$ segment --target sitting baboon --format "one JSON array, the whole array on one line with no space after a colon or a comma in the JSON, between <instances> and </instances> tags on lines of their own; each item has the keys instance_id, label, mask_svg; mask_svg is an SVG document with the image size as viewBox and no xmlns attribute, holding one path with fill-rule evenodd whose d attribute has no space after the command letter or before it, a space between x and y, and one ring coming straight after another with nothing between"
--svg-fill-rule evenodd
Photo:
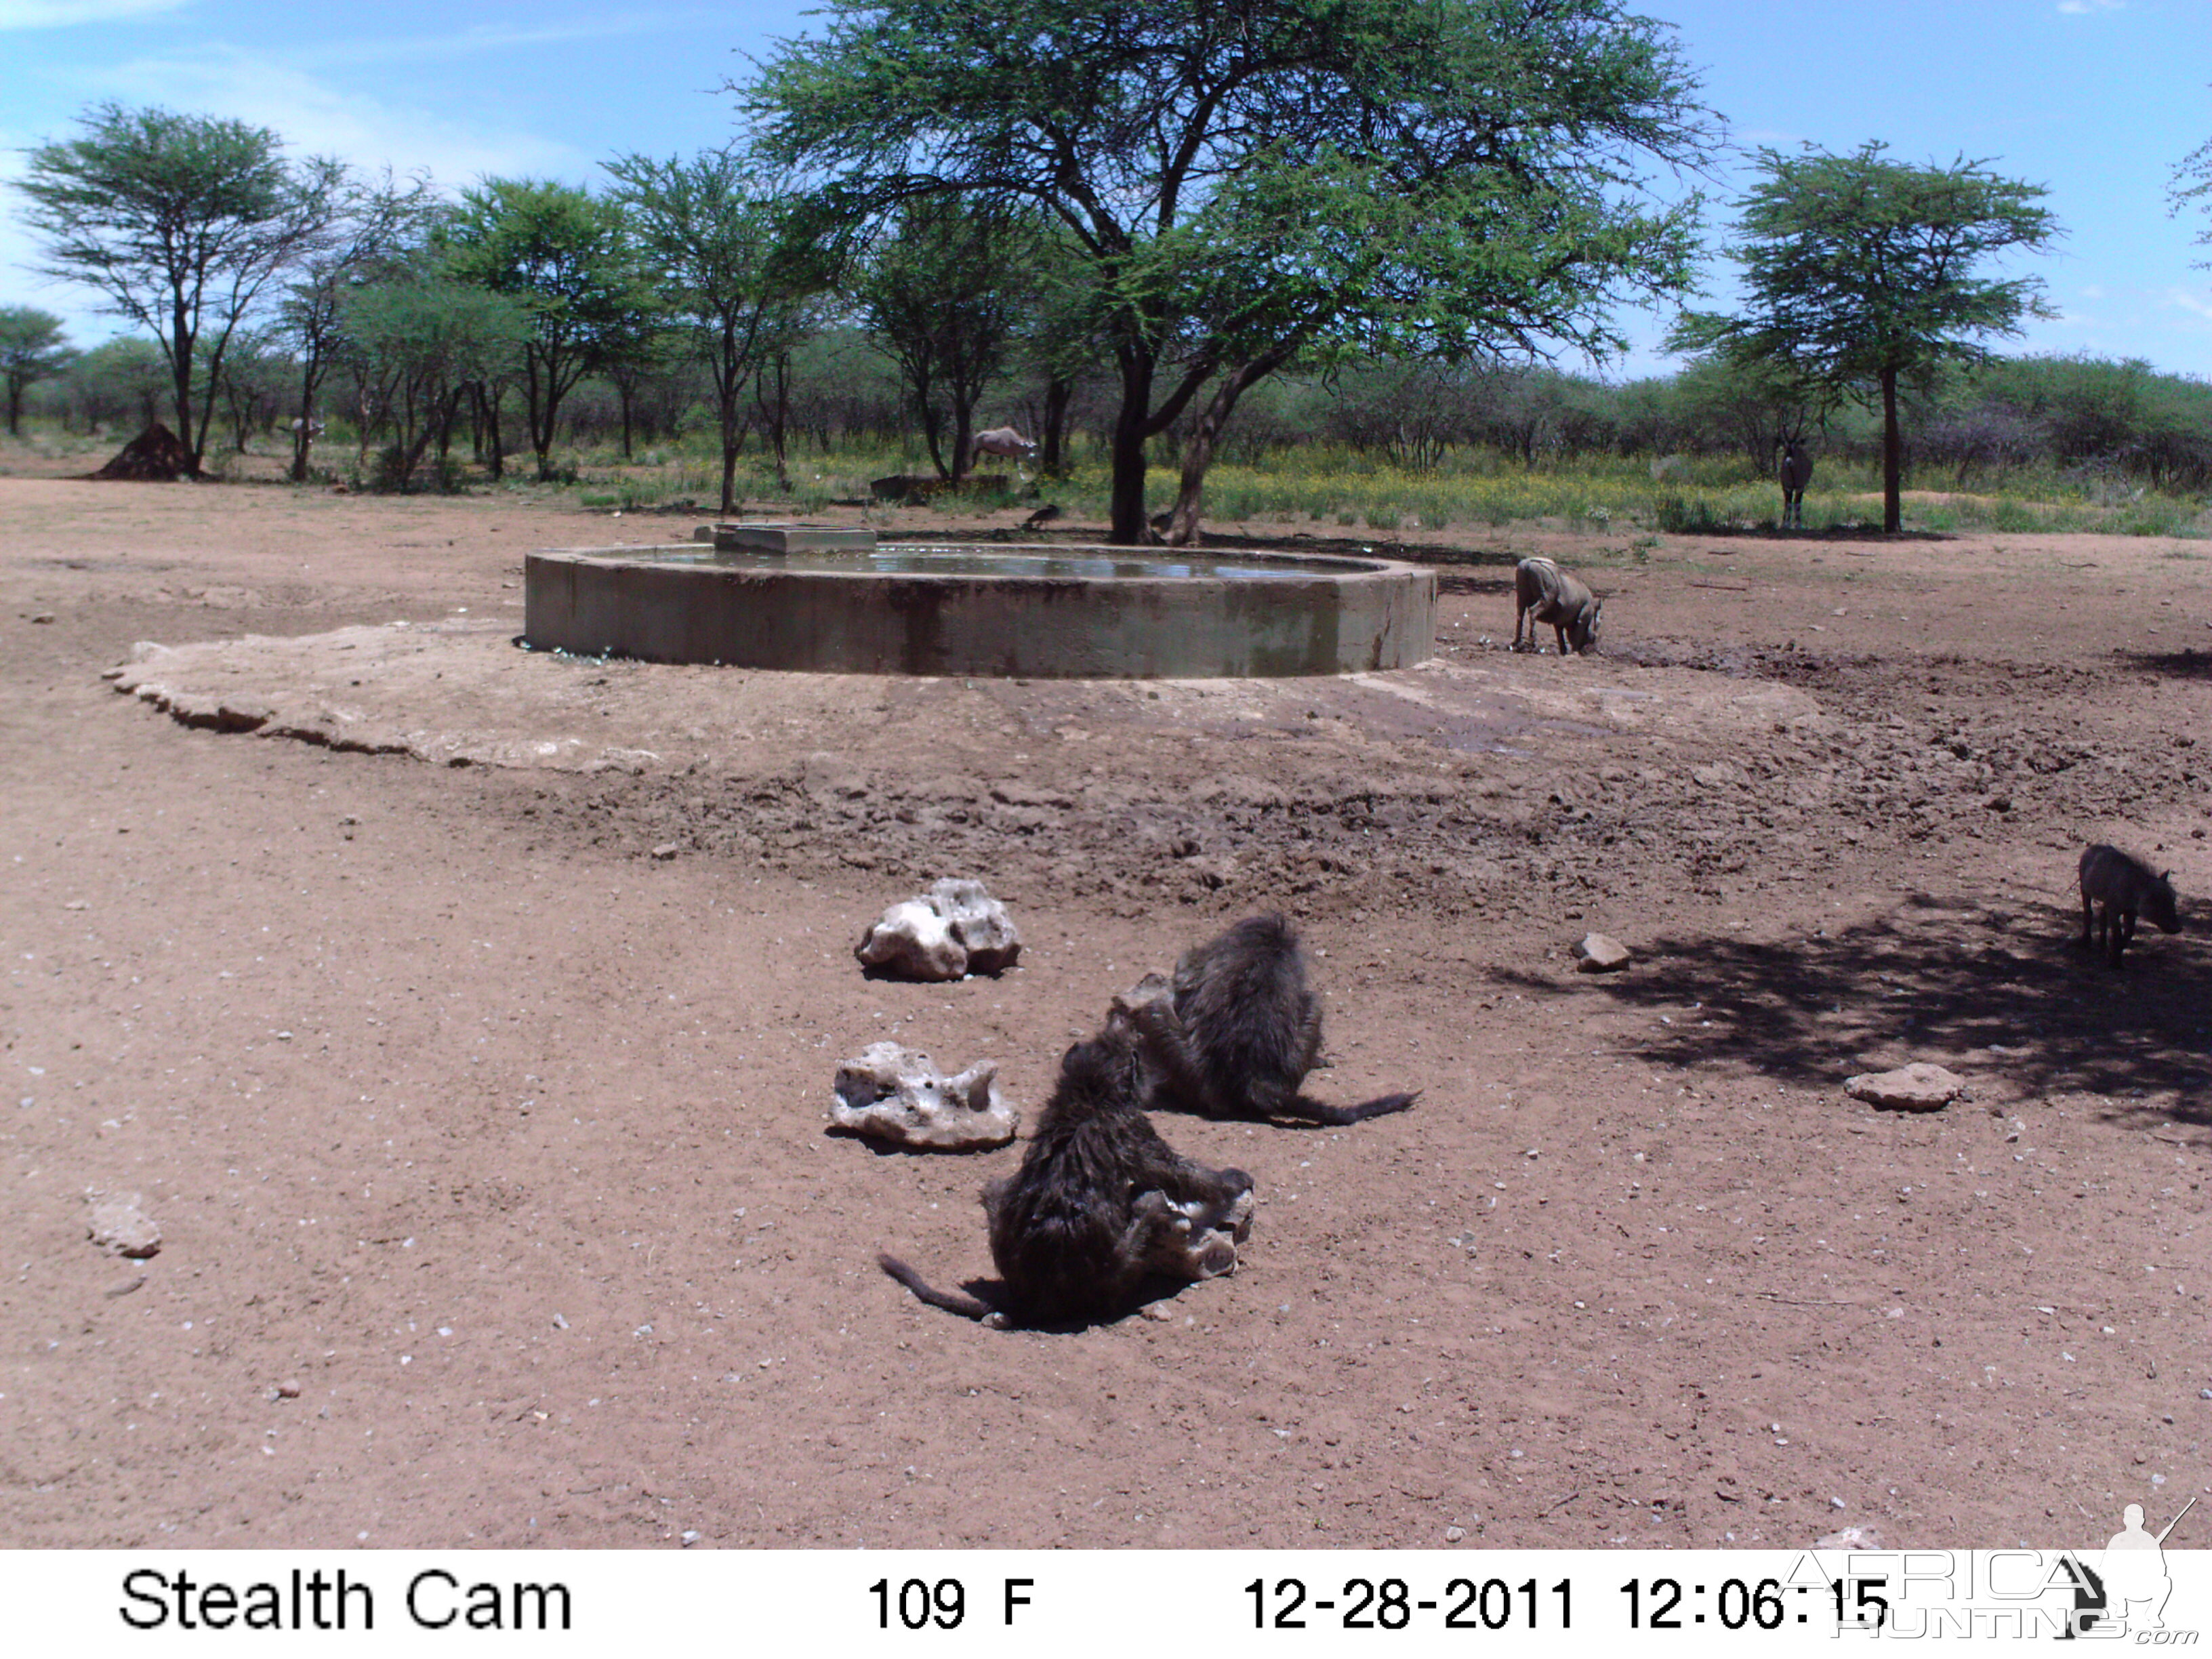
<instances>
[{"instance_id":1,"label":"sitting baboon","mask_svg":"<svg viewBox=\"0 0 2212 1659\"><path fill-rule=\"evenodd\" d=\"M1085 1323L1127 1312L1151 1273L1196 1280L1231 1273L1237 1264L1236 1244L1249 1237L1253 1206L1251 1177L1237 1169L1215 1170L1180 1157L1156 1131L1142 1109L1152 1082L1142 1041L1127 1021L1115 1018L1094 1038L1070 1048L1062 1059L1060 1079L1015 1176L988 1185L983 1194L993 1257L1004 1284L1004 1295L991 1301L932 1288L910 1266L885 1253L878 1264L923 1301L941 1310L1000 1325L1066 1326Z\"/></svg>"},{"instance_id":2,"label":"sitting baboon","mask_svg":"<svg viewBox=\"0 0 2212 1659\"><path fill-rule=\"evenodd\" d=\"M1303 1080L1321 1058L1322 1016L1319 1000L1308 985L1304 954L1287 919L1271 914L1244 919L1217 938L1183 953L1170 982L1153 976L1116 1006L1142 1032L1160 1074L1157 1100L1215 1118L1288 1119L1340 1127L1408 1108L1419 1092L1386 1095L1354 1106L1333 1106L1301 1093Z\"/></svg>"}]
</instances>

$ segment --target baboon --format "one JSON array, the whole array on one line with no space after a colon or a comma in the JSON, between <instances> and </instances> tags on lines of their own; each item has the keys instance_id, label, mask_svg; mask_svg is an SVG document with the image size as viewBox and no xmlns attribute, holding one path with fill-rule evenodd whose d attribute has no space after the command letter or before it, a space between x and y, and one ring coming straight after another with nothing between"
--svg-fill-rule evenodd
<instances>
[{"instance_id":1,"label":"baboon","mask_svg":"<svg viewBox=\"0 0 2212 1659\"><path fill-rule=\"evenodd\" d=\"M1513 649L1519 650L1525 623L1530 647L1536 647L1535 625L1547 621L1554 626L1559 654L1586 652L1598 642L1603 605L1580 580L1562 570L1548 557L1532 557L1519 561L1516 573L1516 618Z\"/></svg>"},{"instance_id":2,"label":"baboon","mask_svg":"<svg viewBox=\"0 0 2212 1659\"><path fill-rule=\"evenodd\" d=\"M1305 960L1295 931L1285 917L1272 914L1247 918L1212 940L1184 952L1170 982L1153 975L1116 1006L1142 1031L1160 1073L1159 1099L1210 1117L1291 1121L1337 1127L1405 1109L1418 1098L1418 1092L1386 1095L1354 1106L1333 1106L1300 1092L1302 1083L1321 1057L1322 1016L1319 1000L1308 986Z\"/></svg>"},{"instance_id":3,"label":"baboon","mask_svg":"<svg viewBox=\"0 0 2212 1659\"><path fill-rule=\"evenodd\" d=\"M1253 1180L1240 1169L1213 1170L1180 1157L1158 1133L1142 1109L1152 1084L1145 1044L1127 1021L1115 1017L1100 1034L1066 1050L1058 1081L1015 1176L988 1185L982 1196L993 1255L1005 1292L991 1301L934 1289L902 1260L883 1253L878 1264L922 1301L944 1310L998 1325L1072 1326L1117 1316L1131 1308L1150 1273L1195 1280L1231 1273L1237 1264L1236 1245L1249 1236Z\"/></svg>"},{"instance_id":4,"label":"baboon","mask_svg":"<svg viewBox=\"0 0 2212 1659\"><path fill-rule=\"evenodd\" d=\"M2170 879L2171 871L2155 875L2139 860L2107 844L2087 847L2079 860L2079 871L2083 919L2082 945L2092 945L2093 922L2096 924L2096 943L2106 947L2111 963L2119 966L2124 947L2132 941L2139 915L2146 915L2167 935L2181 932L2176 898Z\"/></svg>"}]
</instances>

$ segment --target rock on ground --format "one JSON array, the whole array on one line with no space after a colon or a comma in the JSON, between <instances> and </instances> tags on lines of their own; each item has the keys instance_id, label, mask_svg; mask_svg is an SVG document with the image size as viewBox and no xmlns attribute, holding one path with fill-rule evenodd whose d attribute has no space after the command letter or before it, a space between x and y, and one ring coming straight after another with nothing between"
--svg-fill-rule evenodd
<instances>
[{"instance_id":1,"label":"rock on ground","mask_svg":"<svg viewBox=\"0 0 2212 1659\"><path fill-rule=\"evenodd\" d=\"M898 977L930 981L951 981L975 973L995 975L1017 961L1022 946L1018 933L1006 909L979 881L945 878L936 882L927 892L892 905L869 929L854 951L863 965Z\"/></svg>"},{"instance_id":2,"label":"rock on ground","mask_svg":"<svg viewBox=\"0 0 2212 1659\"><path fill-rule=\"evenodd\" d=\"M832 1121L839 1129L915 1148L952 1151L988 1150L1013 1140L1018 1126L1018 1112L998 1096L995 1062L981 1061L953 1077L942 1074L926 1054L890 1042L879 1042L840 1065L833 1085Z\"/></svg>"},{"instance_id":3,"label":"rock on ground","mask_svg":"<svg viewBox=\"0 0 2212 1659\"><path fill-rule=\"evenodd\" d=\"M87 1231L94 1244L112 1255L136 1259L149 1258L161 1249L160 1230L140 1207L143 1201L139 1194L108 1194L95 1190L86 1194L92 1209Z\"/></svg>"},{"instance_id":4,"label":"rock on ground","mask_svg":"<svg viewBox=\"0 0 2212 1659\"><path fill-rule=\"evenodd\" d=\"M1577 962L1577 972L1601 973L1618 971L1627 967L1632 955L1626 947L1608 936L1594 933L1584 936L1573 948Z\"/></svg>"},{"instance_id":5,"label":"rock on ground","mask_svg":"<svg viewBox=\"0 0 2212 1659\"><path fill-rule=\"evenodd\" d=\"M1965 1088L1965 1079L1942 1066L1926 1062L1916 1062L1887 1073L1855 1075L1845 1081L1846 1092L1853 1097L1885 1108L1915 1110L1938 1110L1957 1097Z\"/></svg>"}]
</instances>

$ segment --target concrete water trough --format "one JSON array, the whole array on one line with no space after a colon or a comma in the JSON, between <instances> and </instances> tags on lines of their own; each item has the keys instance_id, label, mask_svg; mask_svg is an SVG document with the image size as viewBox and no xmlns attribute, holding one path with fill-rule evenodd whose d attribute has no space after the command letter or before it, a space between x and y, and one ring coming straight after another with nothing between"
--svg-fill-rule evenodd
<instances>
[{"instance_id":1,"label":"concrete water trough","mask_svg":"<svg viewBox=\"0 0 2212 1659\"><path fill-rule=\"evenodd\" d=\"M1037 544L870 544L869 532L787 526L722 526L692 544L539 550L526 559L526 641L532 647L665 662L823 672L1041 678L1192 678L1322 675L1404 667L1430 656L1433 646L1436 583L1432 570L1376 558Z\"/></svg>"}]
</instances>

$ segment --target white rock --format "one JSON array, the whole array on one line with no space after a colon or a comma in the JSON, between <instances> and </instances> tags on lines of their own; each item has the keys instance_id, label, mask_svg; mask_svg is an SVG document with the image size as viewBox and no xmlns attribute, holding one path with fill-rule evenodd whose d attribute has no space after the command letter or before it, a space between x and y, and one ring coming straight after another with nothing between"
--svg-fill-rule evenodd
<instances>
[{"instance_id":1,"label":"white rock","mask_svg":"<svg viewBox=\"0 0 2212 1659\"><path fill-rule=\"evenodd\" d=\"M935 883L929 891L890 906L855 946L855 957L865 965L896 976L922 981L950 981L971 973L997 974L1017 961L1021 947L1018 933L1003 906L979 882L949 878Z\"/></svg>"},{"instance_id":2,"label":"white rock","mask_svg":"<svg viewBox=\"0 0 2212 1659\"><path fill-rule=\"evenodd\" d=\"M1631 960L1631 954L1625 946L1608 936L1594 933L1585 935L1573 948L1573 953L1577 959L1577 972L1599 973L1618 971L1626 967Z\"/></svg>"},{"instance_id":3,"label":"white rock","mask_svg":"<svg viewBox=\"0 0 2212 1659\"><path fill-rule=\"evenodd\" d=\"M1814 1545L1817 1550L1855 1550L1880 1551L1885 1547L1879 1533L1869 1526L1854 1524L1818 1538Z\"/></svg>"},{"instance_id":4,"label":"white rock","mask_svg":"<svg viewBox=\"0 0 2212 1659\"><path fill-rule=\"evenodd\" d=\"M928 897L968 951L967 972L995 975L1015 963L1022 948L1019 935L1004 905L992 896L981 883L961 878L942 878L933 884Z\"/></svg>"},{"instance_id":5,"label":"white rock","mask_svg":"<svg viewBox=\"0 0 2212 1659\"><path fill-rule=\"evenodd\" d=\"M832 1121L840 1129L908 1146L934 1150L969 1151L1000 1147L1014 1139L1018 1125L1018 1111L1000 1099L995 1083L996 1062L981 1061L953 1077L941 1073L926 1054L890 1042L878 1042L840 1065L833 1085Z\"/></svg>"},{"instance_id":6,"label":"white rock","mask_svg":"<svg viewBox=\"0 0 2212 1659\"><path fill-rule=\"evenodd\" d=\"M855 948L855 957L866 966L880 969L898 977L926 981L946 981L960 979L967 970L968 951L953 934L949 921L925 897L897 902L887 909Z\"/></svg>"},{"instance_id":7,"label":"white rock","mask_svg":"<svg viewBox=\"0 0 2212 1659\"><path fill-rule=\"evenodd\" d=\"M94 1243L112 1255L137 1259L149 1258L161 1248L159 1229L141 1210L142 1197L135 1193L110 1194L96 1189L86 1193L92 1209L87 1233Z\"/></svg>"},{"instance_id":8,"label":"white rock","mask_svg":"<svg viewBox=\"0 0 2212 1659\"><path fill-rule=\"evenodd\" d=\"M1861 1074L1847 1079L1844 1087L1851 1097L1890 1109L1928 1111L1940 1109L1958 1096L1966 1086L1965 1079L1943 1067L1926 1062L1914 1062L1905 1066L1883 1073Z\"/></svg>"}]
</instances>

